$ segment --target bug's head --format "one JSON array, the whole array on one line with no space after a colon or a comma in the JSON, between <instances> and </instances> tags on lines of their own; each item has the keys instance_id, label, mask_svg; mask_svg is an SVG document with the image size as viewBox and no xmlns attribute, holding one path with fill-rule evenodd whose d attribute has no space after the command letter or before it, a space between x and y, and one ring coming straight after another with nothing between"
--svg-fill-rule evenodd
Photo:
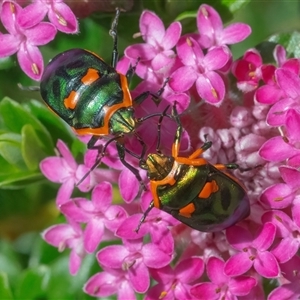
<instances>
[{"instance_id":1,"label":"bug's head","mask_svg":"<svg viewBox=\"0 0 300 300\"><path fill-rule=\"evenodd\" d=\"M172 157L166 156L162 154L149 154L145 162L143 159L140 163L140 167L145 170L147 171L149 179L155 181L164 179L170 172L172 169L174 158Z\"/></svg>"},{"instance_id":2,"label":"bug's head","mask_svg":"<svg viewBox=\"0 0 300 300\"><path fill-rule=\"evenodd\" d=\"M127 108L122 108L117 110L113 115L110 121L110 125L111 131L112 134L123 133L125 134L130 133L134 131L136 126L136 122L134 116L133 117L134 112L132 107L129 108L125 107Z\"/></svg>"}]
</instances>

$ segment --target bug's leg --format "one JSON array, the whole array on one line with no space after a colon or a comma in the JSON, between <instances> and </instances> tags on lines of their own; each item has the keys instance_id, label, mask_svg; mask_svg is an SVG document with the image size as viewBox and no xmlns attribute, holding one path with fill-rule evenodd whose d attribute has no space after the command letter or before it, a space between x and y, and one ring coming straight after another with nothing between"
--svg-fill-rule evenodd
<instances>
[{"instance_id":1,"label":"bug's leg","mask_svg":"<svg viewBox=\"0 0 300 300\"><path fill-rule=\"evenodd\" d=\"M95 145L98 140L102 138L98 136L92 136L87 145L87 148L91 150L96 150L98 151L96 159L94 164L93 165L85 175L77 182L76 186L79 186L88 176L101 162L102 159L105 155L106 150L109 144L118 139L119 138L121 137L117 136L107 141L104 146L102 145Z\"/></svg>"},{"instance_id":2,"label":"bug's leg","mask_svg":"<svg viewBox=\"0 0 300 300\"><path fill-rule=\"evenodd\" d=\"M118 61L119 54L118 53L118 42L117 31L118 21L120 13L120 9L118 8L116 8L116 13L112 23L111 28L109 32L109 34L113 39L113 49L112 53L111 66L115 69Z\"/></svg>"},{"instance_id":3,"label":"bug's leg","mask_svg":"<svg viewBox=\"0 0 300 300\"><path fill-rule=\"evenodd\" d=\"M155 93L153 93L149 91L144 92L136 97L137 98L133 99L133 103L134 105L141 104L150 94L152 97L152 99L156 104L160 102L159 99L159 98L164 91L165 87L169 80L169 78L166 78L164 82L162 87Z\"/></svg>"},{"instance_id":4,"label":"bug's leg","mask_svg":"<svg viewBox=\"0 0 300 300\"><path fill-rule=\"evenodd\" d=\"M172 147L172 156L176 159L178 156L180 147L180 143L182 134L182 129L183 129L176 106L177 106L177 103L175 102L172 110L172 114L174 118L177 125L177 129L175 134L174 141Z\"/></svg>"},{"instance_id":5,"label":"bug's leg","mask_svg":"<svg viewBox=\"0 0 300 300\"><path fill-rule=\"evenodd\" d=\"M127 79L129 85L131 81L134 74L135 74L136 68L140 60L140 58L138 58L135 65L133 67L131 64L126 74L126 77Z\"/></svg>"},{"instance_id":6,"label":"bug's leg","mask_svg":"<svg viewBox=\"0 0 300 300\"><path fill-rule=\"evenodd\" d=\"M139 173L139 170L134 167L125 160L125 152L128 152L129 150L125 148L123 144L118 142L117 141L116 145L119 157L124 166L130 170L135 176L139 182L141 187L146 191L146 188L144 183Z\"/></svg>"},{"instance_id":7,"label":"bug's leg","mask_svg":"<svg viewBox=\"0 0 300 300\"><path fill-rule=\"evenodd\" d=\"M142 224L142 222L143 224L147 216L154 206L154 201L152 200L149 206L145 212L144 213L141 219L140 220L138 225L136 229L135 230L135 231L137 234L139 230Z\"/></svg>"}]
</instances>

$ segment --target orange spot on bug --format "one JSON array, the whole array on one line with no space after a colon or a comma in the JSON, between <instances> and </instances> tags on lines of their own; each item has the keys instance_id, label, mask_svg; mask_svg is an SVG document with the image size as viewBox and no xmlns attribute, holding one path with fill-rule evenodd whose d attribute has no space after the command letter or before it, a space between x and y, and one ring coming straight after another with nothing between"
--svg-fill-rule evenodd
<instances>
[{"instance_id":1,"label":"orange spot on bug","mask_svg":"<svg viewBox=\"0 0 300 300\"><path fill-rule=\"evenodd\" d=\"M210 197L212 193L216 193L219 189L219 187L216 181L214 180L210 182L206 182L206 183L203 188L198 195L199 198L204 198L206 199Z\"/></svg>"},{"instance_id":2,"label":"orange spot on bug","mask_svg":"<svg viewBox=\"0 0 300 300\"><path fill-rule=\"evenodd\" d=\"M86 74L86 75L81 78L81 82L85 85L89 85L96 81L96 80L100 78L99 72L95 69L91 68L89 68Z\"/></svg>"},{"instance_id":3,"label":"orange spot on bug","mask_svg":"<svg viewBox=\"0 0 300 300\"><path fill-rule=\"evenodd\" d=\"M195 210L196 209L193 203L190 203L184 207L183 208L179 210L179 215L189 218L191 218L192 214Z\"/></svg>"},{"instance_id":4,"label":"orange spot on bug","mask_svg":"<svg viewBox=\"0 0 300 300\"><path fill-rule=\"evenodd\" d=\"M64 99L64 106L69 109L74 109L76 106L79 98L79 94L77 92L73 91L72 90L68 97Z\"/></svg>"}]
</instances>

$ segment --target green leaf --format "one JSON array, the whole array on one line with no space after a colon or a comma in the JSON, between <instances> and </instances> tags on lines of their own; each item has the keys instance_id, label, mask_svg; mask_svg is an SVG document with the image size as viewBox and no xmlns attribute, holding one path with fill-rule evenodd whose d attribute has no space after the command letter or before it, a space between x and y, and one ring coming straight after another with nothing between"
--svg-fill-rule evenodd
<instances>
[{"instance_id":1,"label":"green leaf","mask_svg":"<svg viewBox=\"0 0 300 300\"><path fill-rule=\"evenodd\" d=\"M13 299L12 293L9 284L7 274L3 272L0 272L0 299L4 300L8 300Z\"/></svg>"},{"instance_id":2,"label":"green leaf","mask_svg":"<svg viewBox=\"0 0 300 300\"><path fill-rule=\"evenodd\" d=\"M22 155L26 165L27 166L29 170L34 171L38 169L40 161L47 156L47 155L44 150L44 146L42 142L37 135L36 132L32 126L28 124L28 125L23 126L22 131Z\"/></svg>"},{"instance_id":3,"label":"green leaf","mask_svg":"<svg viewBox=\"0 0 300 300\"><path fill-rule=\"evenodd\" d=\"M45 290L47 286L50 275L50 271L48 267L42 265L35 268L28 269L23 272L16 288L16 298L21 300L26 299L36 299L39 297L43 297L45 293Z\"/></svg>"},{"instance_id":4,"label":"green leaf","mask_svg":"<svg viewBox=\"0 0 300 300\"><path fill-rule=\"evenodd\" d=\"M15 101L6 97L0 102L0 115L2 118L5 128L3 128L15 133L20 133L24 125L30 124L36 131L43 143L47 148L49 147L53 150L53 143L48 131L32 114L27 111L19 104Z\"/></svg>"},{"instance_id":5,"label":"green leaf","mask_svg":"<svg viewBox=\"0 0 300 300\"><path fill-rule=\"evenodd\" d=\"M1 272L4 272L12 284L14 283L14 279L18 276L21 270L21 266L19 262L18 256L16 255L12 246L12 245L7 242L1 239L0 244L0 260ZM2 299L1 296L0 299Z\"/></svg>"},{"instance_id":6,"label":"green leaf","mask_svg":"<svg viewBox=\"0 0 300 300\"><path fill-rule=\"evenodd\" d=\"M0 155L10 164L14 166L20 170L27 170L26 164L24 163L21 151L21 136L17 134L11 133L5 133L7 134L2 134L0 137Z\"/></svg>"},{"instance_id":7,"label":"green leaf","mask_svg":"<svg viewBox=\"0 0 300 300\"><path fill-rule=\"evenodd\" d=\"M37 118L44 126L48 130L52 137L53 141L60 139L67 143L67 144L71 144L74 140L78 140L77 139L74 133L71 129L69 125L68 125L60 118L56 115L47 107L42 103L35 100L31 100L31 101L24 104L25 109ZM53 148L50 149L53 151Z\"/></svg>"},{"instance_id":8,"label":"green leaf","mask_svg":"<svg viewBox=\"0 0 300 300\"><path fill-rule=\"evenodd\" d=\"M44 176L39 172L34 173L30 171L22 171L24 172L19 171L14 173L0 175L0 188L9 189L18 189L27 186L28 184L35 183L40 180L44 180Z\"/></svg>"}]
</instances>

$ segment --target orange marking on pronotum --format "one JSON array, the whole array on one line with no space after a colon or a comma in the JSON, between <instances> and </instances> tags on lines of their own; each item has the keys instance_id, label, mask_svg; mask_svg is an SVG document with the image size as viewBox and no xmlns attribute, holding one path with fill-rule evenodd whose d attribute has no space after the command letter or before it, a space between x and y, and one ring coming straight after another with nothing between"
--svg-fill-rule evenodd
<instances>
[{"instance_id":1,"label":"orange marking on pronotum","mask_svg":"<svg viewBox=\"0 0 300 300\"><path fill-rule=\"evenodd\" d=\"M179 210L179 215L189 218L191 218L192 214L195 210L195 205L192 203L191 203L187 205L186 206Z\"/></svg>"},{"instance_id":2,"label":"orange marking on pronotum","mask_svg":"<svg viewBox=\"0 0 300 300\"><path fill-rule=\"evenodd\" d=\"M100 76L98 70L91 68L89 68L86 74L86 75L81 78L81 82L85 85L89 85L96 81Z\"/></svg>"},{"instance_id":3,"label":"orange marking on pronotum","mask_svg":"<svg viewBox=\"0 0 300 300\"><path fill-rule=\"evenodd\" d=\"M73 91L72 90L68 97L64 99L64 106L69 109L74 109L76 106L79 98L79 94L77 92Z\"/></svg>"}]
</instances>

